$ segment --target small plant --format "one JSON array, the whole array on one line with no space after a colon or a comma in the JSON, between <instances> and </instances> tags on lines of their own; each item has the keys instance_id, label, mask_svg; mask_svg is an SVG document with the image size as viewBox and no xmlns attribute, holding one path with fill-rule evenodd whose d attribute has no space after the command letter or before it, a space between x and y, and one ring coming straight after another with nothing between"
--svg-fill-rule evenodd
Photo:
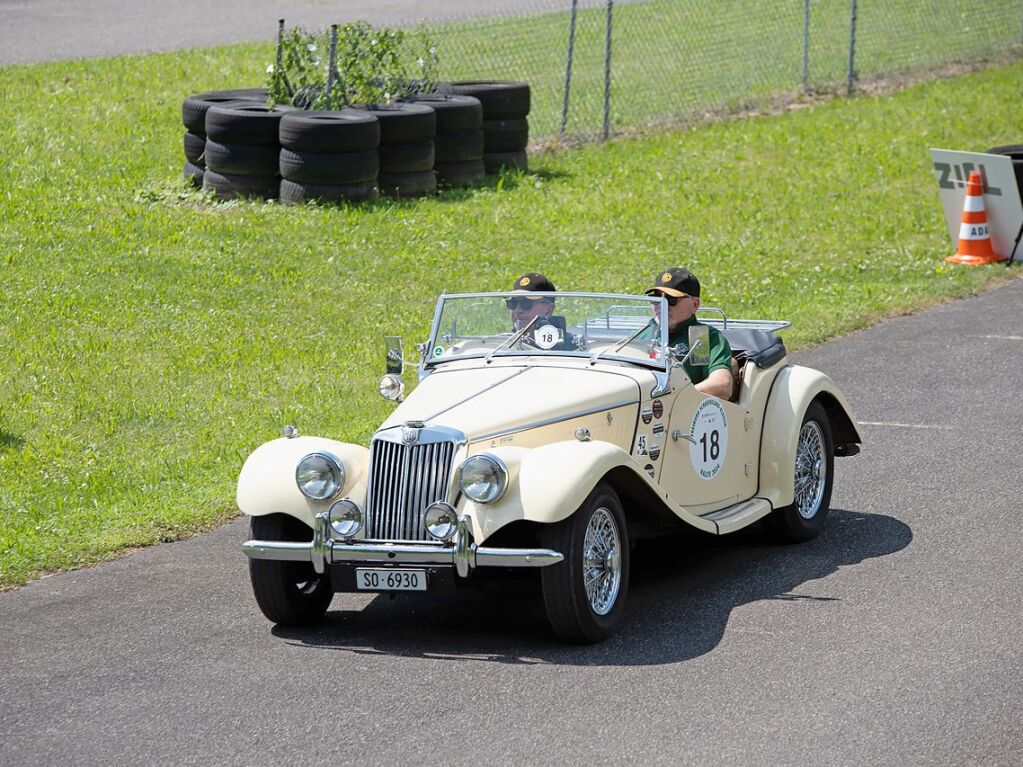
<instances>
[{"instance_id":1,"label":"small plant","mask_svg":"<svg viewBox=\"0 0 1023 767\"><path fill-rule=\"evenodd\" d=\"M413 93L434 91L437 81L438 58L436 46L421 26L414 35L388 27L374 28L364 20L337 26L333 62L330 55L331 30L315 34L298 27L281 34L275 63L267 67L269 99L272 103L286 103L312 110L338 110L345 106L359 103L372 104L389 103Z\"/></svg>"}]
</instances>

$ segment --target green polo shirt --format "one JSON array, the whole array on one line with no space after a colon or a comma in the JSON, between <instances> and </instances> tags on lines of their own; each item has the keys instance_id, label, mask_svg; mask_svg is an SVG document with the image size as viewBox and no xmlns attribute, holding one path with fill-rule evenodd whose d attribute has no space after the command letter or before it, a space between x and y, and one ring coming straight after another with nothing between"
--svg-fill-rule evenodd
<instances>
[{"instance_id":1,"label":"green polo shirt","mask_svg":"<svg viewBox=\"0 0 1023 767\"><path fill-rule=\"evenodd\" d=\"M692 383L696 384L706 379L711 372L720 369L732 370L732 355L730 346L723 333L713 326L709 326L709 332L710 360L708 365L693 365L689 359L685 361L684 368ZM684 357L688 352L689 328L695 325L701 325L694 316L677 326L669 335L668 344L675 348L680 358Z\"/></svg>"}]
</instances>

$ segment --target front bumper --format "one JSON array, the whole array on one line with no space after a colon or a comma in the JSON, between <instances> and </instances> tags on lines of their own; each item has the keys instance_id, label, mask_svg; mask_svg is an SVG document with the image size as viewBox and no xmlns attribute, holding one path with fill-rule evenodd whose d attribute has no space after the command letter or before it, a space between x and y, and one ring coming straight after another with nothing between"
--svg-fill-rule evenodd
<instances>
[{"instance_id":1,"label":"front bumper","mask_svg":"<svg viewBox=\"0 0 1023 767\"><path fill-rule=\"evenodd\" d=\"M460 518L456 534L450 543L429 543L341 540L330 536L326 511L316 515L312 542L293 542L250 540L241 545L248 558L305 562L310 562L317 573L324 573L329 564L444 565L453 567L460 577L467 577L472 569L479 567L545 567L563 561L563 554L549 549L516 549L481 547L474 543L469 520L464 516Z\"/></svg>"}]
</instances>

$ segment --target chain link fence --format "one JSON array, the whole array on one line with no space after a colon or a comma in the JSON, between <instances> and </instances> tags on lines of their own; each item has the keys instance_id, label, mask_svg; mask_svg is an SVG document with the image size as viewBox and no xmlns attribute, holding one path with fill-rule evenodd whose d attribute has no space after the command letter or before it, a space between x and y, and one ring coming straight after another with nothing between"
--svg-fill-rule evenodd
<instances>
[{"instance_id":1,"label":"chain link fence","mask_svg":"<svg viewBox=\"0 0 1023 767\"><path fill-rule=\"evenodd\" d=\"M511 15L425 24L440 53L440 77L449 80L522 80L531 84L533 105L529 120L532 140L557 140L561 135L591 139L661 123L695 119L703 114L733 111L801 93L854 89L858 83L885 77L925 74L943 66L1007 57L1023 52L1023 3L1002 0L794 0L541 0Z\"/></svg>"}]
</instances>

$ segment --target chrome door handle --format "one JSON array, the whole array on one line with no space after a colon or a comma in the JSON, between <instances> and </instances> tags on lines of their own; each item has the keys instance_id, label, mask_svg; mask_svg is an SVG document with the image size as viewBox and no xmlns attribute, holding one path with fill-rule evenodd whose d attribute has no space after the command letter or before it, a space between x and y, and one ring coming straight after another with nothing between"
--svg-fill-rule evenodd
<instances>
[{"instance_id":1,"label":"chrome door handle","mask_svg":"<svg viewBox=\"0 0 1023 767\"><path fill-rule=\"evenodd\" d=\"M694 437L690 434L684 434L678 429L673 429L671 432L671 438L675 441L682 439L686 440L695 445L696 441Z\"/></svg>"}]
</instances>

